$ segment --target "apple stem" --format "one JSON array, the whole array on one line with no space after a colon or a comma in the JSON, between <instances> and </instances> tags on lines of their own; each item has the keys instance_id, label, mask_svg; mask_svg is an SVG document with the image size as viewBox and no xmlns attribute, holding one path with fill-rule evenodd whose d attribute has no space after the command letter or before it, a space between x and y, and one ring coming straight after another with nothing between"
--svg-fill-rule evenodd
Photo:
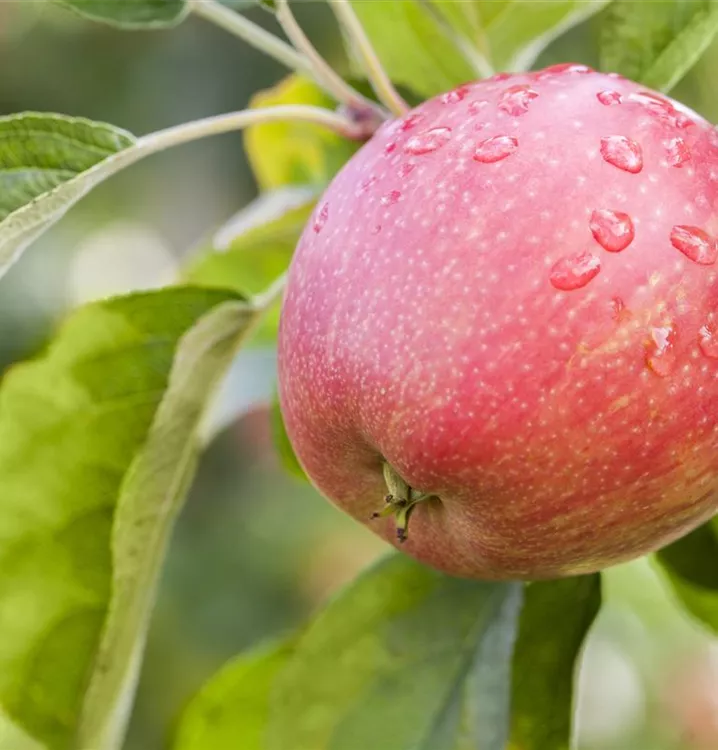
<instances>
[{"instance_id":1,"label":"apple stem","mask_svg":"<svg viewBox=\"0 0 718 750\"><path fill-rule=\"evenodd\" d=\"M393 85L361 23L349 2L345 0L328 0L331 7L339 23L346 35L353 45L369 81L379 100L395 115L400 117L406 114L410 108Z\"/></svg>"},{"instance_id":2,"label":"apple stem","mask_svg":"<svg viewBox=\"0 0 718 750\"><path fill-rule=\"evenodd\" d=\"M403 544L408 538L408 526L409 518L413 510L418 503L430 498L432 494L419 492L410 487L407 483L387 461L383 466L384 477L389 493L385 498L386 507L379 511L372 514L373 519L391 516L395 517L397 540Z\"/></svg>"},{"instance_id":3,"label":"apple stem","mask_svg":"<svg viewBox=\"0 0 718 750\"><path fill-rule=\"evenodd\" d=\"M380 122L388 118L389 113L376 103L364 96L350 85L339 75L335 71L319 53L306 35L294 16L287 0L276 0L276 18L282 29L295 48L308 63L311 75L318 84L338 101L353 110L370 113Z\"/></svg>"}]
</instances>

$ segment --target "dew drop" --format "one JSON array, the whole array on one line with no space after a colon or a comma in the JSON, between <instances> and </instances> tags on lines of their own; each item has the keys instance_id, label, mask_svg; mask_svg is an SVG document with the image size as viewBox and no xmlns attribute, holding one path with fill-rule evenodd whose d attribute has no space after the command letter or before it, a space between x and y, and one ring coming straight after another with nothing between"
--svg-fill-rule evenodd
<instances>
[{"instance_id":1,"label":"dew drop","mask_svg":"<svg viewBox=\"0 0 718 750\"><path fill-rule=\"evenodd\" d=\"M395 151L397 147L397 145L396 141L392 141L388 143L387 143L385 147L384 148L384 152L387 156L388 155Z\"/></svg>"},{"instance_id":2,"label":"dew drop","mask_svg":"<svg viewBox=\"0 0 718 750\"><path fill-rule=\"evenodd\" d=\"M699 329L698 340L700 351L706 356L712 359L718 359L718 337L716 334L715 328L710 324L706 324Z\"/></svg>"},{"instance_id":3,"label":"dew drop","mask_svg":"<svg viewBox=\"0 0 718 750\"><path fill-rule=\"evenodd\" d=\"M695 121L689 116L683 113L678 113L675 117L675 126L681 129L685 129L695 125Z\"/></svg>"},{"instance_id":4,"label":"dew drop","mask_svg":"<svg viewBox=\"0 0 718 750\"><path fill-rule=\"evenodd\" d=\"M437 150L447 143L451 137L451 128L447 127L436 127L423 132L409 138L404 147L404 152L414 155L420 155L429 153Z\"/></svg>"},{"instance_id":5,"label":"dew drop","mask_svg":"<svg viewBox=\"0 0 718 750\"><path fill-rule=\"evenodd\" d=\"M486 81L493 82L499 82L507 80L511 78L512 74L505 72L501 72L493 75Z\"/></svg>"},{"instance_id":6,"label":"dew drop","mask_svg":"<svg viewBox=\"0 0 718 750\"><path fill-rule=\"evenodd\" d=\"M529 111L529 103L540 95L528 85L517 85L510 87L504 91L499 100L498 108L502 111L512 116L519 116Z\"/></svg>"},{"instance_id":7,"label":"dew drop","mask_svg":"<svg viewBox=\"0 0 718 750\"><path fill-rule=\"evenodd\" d=\"M597 209L592 212L589 222L589 227L596 241L606 250L610 252L619 252L626 249L634 239L635 233L633 222L630 216L626 213L604 209Z\"/></svg>"},{"instance_id":8,"label":"dew drop","mask_svg":"<svg viewBox=\"0 0 718 750\"><path fill-rule=\"evenodd\" d=\"M445 104L452 104L460 102L466 97L469 92L469 87L465 86L460 86L440 96L440 101Z\"/></svg>"},{"instance_id":9,"label":"dew drop","mask_svg":"<svg viewBox=\"0 0 718 750\"><path fill-rule=\"evenodd\" d=\"M606 136L601 139L601 155L606 162L624 171L634 174L639 173L643 167L643 157L640 145L636 142L624 136L616 135Z\"/></svg>"},{"instance_id":10,"label":"dew drop","mask_svg":"<svg viewBox=\"0 0 718 750\"><path fill-rule=\"evenodd\" d=\"M646 351L645 360L646 364L657 376L664 377L670 375L676 364L675 344L677 336L675 325L669 324L664 326L650 328L650 338L646 343Z\"/></svg>"},{"instance_id":11,"label":"dew drop","mask_svg":"<svg viewBox=\"0 0 718 750\"><path fill-rule=\"evenodd\" d=\"M401 192L397 190L393 190L381 196L380 202L382 206L387 206L394 205L400 200L401 196Z\"/></svg>"},{"instance_id":12,"label":"dew drop","mask_svg":"<svg viewBox=\"0 0 718 750\"><path fill-rule=\"evenodd\" d=\"M682 167L686 162L690 160L690 151L683 138L677 137L665 142L664 146L666 150L668 164L675 167Z\"/></svg>"},{"instance_id":13,"label":"dew drop","mask_svg":"<svg viewBox=\"0 0 718 750\"><path fill-rule=\"evenodd\" d=\"M493 136L479 143L474 152L473 159L478 162L485 163L493 163L504 159L513 153L518 147L518 140L511 136L501 135L503 136Z\"/></svg>"},{"instance_id":14,"label":"dew drop","mask_svg":"<svg viewBox=\"0 0 718 750\"><path fill-rule=\"evenodd\" d=\"M411 113L402 120L399 125L399 131L405 132L414 128L414 127L425 119L424 115L420 113Z\"/></svg>"},{"instance_id":15,"label":"dew drop","mask_svg":"<svg viewBox=\"0 0 718 750\"><path fill-rule=\"evenodd\" d=\"M622 97L620 93L614 90L602 90L595 95L601 104L608 106L616 105L621 103Z\"/></svg>"},{"instance_id":16,"label":"dew drop","mask_svg":"<svg viewBox=\"0 0 718 750\"><path fill-rule=\"evenodd\" d=\"M328 220L329 214L329 205L326 201L321 207L319 211L316 215L313 225L313 231L318 234L322 231Z\"/></svg>"},{"instance_id":17,"label":"dew drop","mask_svg":"<svg viewBox=\"0 0 718 750\"><path fill-rule=\"evenodd\" d=\"M476 100L471 102L468 106L468 111L471 115L475 115L480 113L483 109L489 105L489 102L486 100Z\"/></svg>"},{"instance_id":18,"label":"dew drop","mask_svg":"<svg viewBox=\"0 0 718 750\"><path fill-rule=\"evenodd\" d=\"M703 230L694 226L679 225L673 227L670 237L672 245L697 264L704 265L713 265L718 258L718 241Z\"/></svg>"},{"instance_id":19,"label":"dew drop","mask_svg":"<svg viewBox=\"0 0 718 750\"><path fill-rule=\"evenodd\" d=\"M399 170L399 177L406 177L414 170L415 166L413 163L405 162L400 165Z\"/></svg>"},{"instance_id":20,"label":"dew drop","mask_svg":"<svg viewBox=\"0 0 718 750\"><path fill-rule=\"evenodd\" d=\"M378 178L374 174L368 178L365 179L360 182L359 187L355 194L359 195L365 193L376 183Z\"/></svg>"},{"instance_id":21,"label":"dew drop","mask_svg":"<svg viewBox=\"0 0 718 750\"><path fill-rule=\"evenodd\" d=\"M555 75L565 73L574 73L585 74L593 72L591 68L583 64L569 63L560 63L545 68L539 72L539 77Z\"/></svg>"},{"instance_id":22,"label":"dew drop","mask_svg":"<svg viewBox=\"0 0 718 750\"><path fill-rule=\"evenodd\" d=\"M585 286L600 273L601 266L600 259L595 255L587 251L579 253L562 258L554 264L551 270L549 279L551 284L557 289L563 291L569 291L579 289Z\"/></svg>"}]
</instances>

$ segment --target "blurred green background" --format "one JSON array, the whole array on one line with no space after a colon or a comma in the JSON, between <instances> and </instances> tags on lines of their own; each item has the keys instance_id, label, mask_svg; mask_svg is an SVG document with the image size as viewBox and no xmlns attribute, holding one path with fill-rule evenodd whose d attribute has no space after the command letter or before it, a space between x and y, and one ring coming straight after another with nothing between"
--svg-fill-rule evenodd
<instances>
[{"instance_id":1,"label":"blurred green background","mask_svg":"<svg viewBox=\"0 0 718 750\"><path fill-rule=\"evenodd\" d=\"M127 750L166 748L180 710L202 683L233 654L295 627L340 586L384 550L383 543L341 515L307 487L281 473L273 453L265 402L273 387L274 352L257 350L244 353L235 365L214 409L215 426L224 426L210 445L173 541L150 634ZM83 301L172 281L183 261L209 232L254 197L256 190L242 150L241 136L231 135L184 147L142 163L96 190L45 238L0 282L0 371L40 350L67 310ZM279 80L284 70L223 32L194 18L173 31L125 33L84 21L44 2L0 2L0 115L25 110L55 111L105 120L140 134L198 117L243 108L252 93ZM580 750L715 750L718 746L718 644L677 610L647 561L610 570L605 577L607 603L590 637L580 677L578 725ZM714 45L673 94L715 123L718 118L718 45ZM600 15L566 35L543 54L541 64L572 59L595 65ZM342 67L338 35L322 3L303 3L297 17L325 55ZM20 750L21 740L0 722L0 750ZM258 9L250 15L271 27L271 18Z\"/></svg>"}]
</instances>

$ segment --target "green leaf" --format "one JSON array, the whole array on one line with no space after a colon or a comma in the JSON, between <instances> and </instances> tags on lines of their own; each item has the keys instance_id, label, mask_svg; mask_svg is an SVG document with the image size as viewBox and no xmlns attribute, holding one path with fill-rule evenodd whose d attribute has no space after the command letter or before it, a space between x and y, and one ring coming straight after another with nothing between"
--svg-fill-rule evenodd
<instances>
[{"instance_id":1,"label":"green leaf","mask_svg":"<svg viewBox=\"0 0 718 750\"><path fill-rule=\"evenodd\" d=\"M529 69L538 56L549 43L569 29L584 21L607 5L610 0L474 0L479 12L483 33L483 39L479 35L479 46L497 71L520 71Z\"/></svg>"},{"instance_id":2,"label":"green leaf","mask_svg":"<svg viewBox=\"0 0 718 750\"><path fill-rule=\"evenodd\" d=\"M587 633L597 614L601 603L600 575L591 575L561 580L532 583L527 587L513 659L510 750L566 750L570 747L573 692L576 661Z\"/></svg>"},{"instance_id":3,"label":"green leaf","mask_svg":"<svg viewBox=\"0 0 718 750\"><path fill-rule=\"evenodd\" d=\"M188 12L188 5L186 0L55 0L61 4L70 8L85 17L123 28L153 28L173 25L181 21Z\"/></svg>"},{"instance_id":4,"label":"green leaf","mask_svg":"<svg viewBox=\"0 0 718 750\"><path fill-rule=\"evenodd\" d=\"M457 750L480 747L484 750L504 750L511 652L522 594L521 584L477 582L451 578L422 566L403 555L395 554L370 569L330 604L298 638L294 654L277 679L267 738L267 750L365 750L369 748Z\"/></svg>"},{"instance_id":5,"label":"green leaf","mask_svg":"<svg viewBox=\"0 0 718 750\"><path fill-rule=\"evenodd\" d=\"M45 355L6 374L0 395L0 703L17 724L52 750L109 746L104 743L122 730L124 713L130 702L157 577L172 523L194 469L197 425L215 383L228 365L240 336L254 316L254 309L232 292L185 287L114 299L83 308L68 320Z\"/></svg>"},{"instance_id":6,"label":"green leaf","mask_svg":"<svg viewBox=\"0 0 718 750\"><path fill-rule=\"evenodd\" d=\"M307 476L297 458L287 433L278 398L275 394L271 404L271 420L273 440L282 464L288 473L303 481L309 481Z\"/></svg>"},{"instance_id":7,"label":"green leaf","mask_svg":"<svg viewBox=\"0 0 718 750\"><path fill-rule=\"evenodd\" d=\"M371 0L352 0L352 5L375 49L384 68L395 83L406 86L424 97L430 97L476 77L475 70L458 51L457 47L420 0L388 0L384 2L375 2ZM363 72L355 60L353 64L356 73L360 76ZM352 46L348 44L348 53L353 60Z\"/></svg>"},{"instance_id":8,"label":"green leaf","mask_svg":"<svg viewBox=\"0 0 718 750\"><path fill-rule=\"evenodd\" d=\"M323 188L357 150L359 145L326 129L312 124L295 121L283 121L247 127L244 138L246 153L260 189L269 190L289 185L305 185ZM312 82L297 75L290 75L274 87L256 94L251 101L251 109L292 104L304 104L333 109L336 103Z\"/></svg>"},{"instance_id":9,"label":"green leaf","mask_svg":"<svg viewBox=\"0 0 718 750\"><path fill-rule=\"evenodd\" d=\"M316 202L316 190L305 187L288 187L265 194L237 214L215 233L209 245L187 269L185 276L190 283L204 286L235 289L247 294L258 294L274 280L287 270L297 243ZM275 344L281 305L278 299L267 311L252 337L252 345Z\"/></svg>"},{"instance_id":10,"label":"green leaf","mask_svg":"<svg viewBox=\"0 0 718 750\"><path fill-rule=\"evenodd\" d=\"M193 699L183 714L173 746L174 750L229 750L233 748L244 750L263 750L272 693L278 675L285 666L293 651L293 642L289 641L263 648L246 655L242 655L229 663L214 676Z\"/></svg>"},{"instance_id":11,"label":"green leaf","mask_svg":"<svg viewBox=\"0 0 718 750\"><path fill-rule=\"evenodd\" d=\"M639 3L632 0L615 0L604 16L601 38L601 65L603 70L621 73L654 89L669 91L695 63L711 43L718 31L718 4L713 0L645 0Z\"/></svg>"},{"instance_id":12,"label":"green leaf","mask_svg":"<svg viewBox=\"0 0 718 750\"><path fill-rule=\"evenodd\" d=\"M121 168L135 141L129 133L106 124L51 114L27 113L0 118L0 277L4 274L25 247L64 215L69 208L100 182Z\"/></svg>"},{"instance_id":13,"label":"green leaf","mask_svg":"<svg viewBox=\"0 0 718 750\"><path fill-rule=\"evenodd\" d=\"M718 517L656 553L655 557L678 599L691 615L718 635Z\"/></svg>"}]
</instances>

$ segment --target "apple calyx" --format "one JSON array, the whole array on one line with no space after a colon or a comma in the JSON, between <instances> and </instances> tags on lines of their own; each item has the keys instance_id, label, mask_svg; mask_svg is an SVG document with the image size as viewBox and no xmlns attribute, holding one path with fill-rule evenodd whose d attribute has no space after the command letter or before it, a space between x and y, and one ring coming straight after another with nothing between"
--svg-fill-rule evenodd
<instances>
[{"instance_id":1,"label":"apple calyx","mask_svg":"<svg viewBox=\"0 0 718 750\"><path fill-rule=\"evenodd\" d=\"M412 488L396 471L387 461L383 463L383 473L388 491L385 500L386 505L384 509L372 514L372 519L387 517L393 514L396 524L396 535L399 542L404 543L408 537L408 524L410 515L416 505L432 496L431 494L418 491Z\"/></svg>"}]
</instances>

